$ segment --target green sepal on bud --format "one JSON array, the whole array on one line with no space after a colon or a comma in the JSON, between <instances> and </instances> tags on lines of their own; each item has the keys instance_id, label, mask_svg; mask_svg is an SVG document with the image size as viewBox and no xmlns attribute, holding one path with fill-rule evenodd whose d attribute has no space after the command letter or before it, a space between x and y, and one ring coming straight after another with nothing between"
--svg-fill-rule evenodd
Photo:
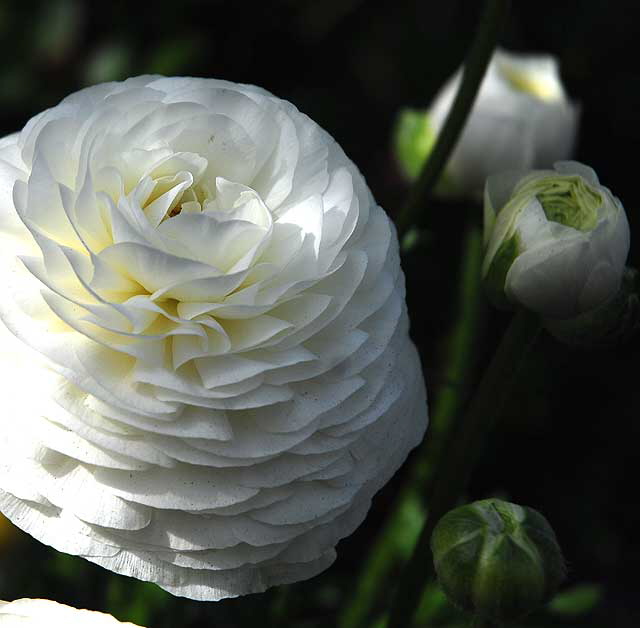
<instances>
[{"instance_id":1,"label":"green sepal on bud","mask_svg":"<svg viewBox=\"0 0 640 628\"><path fill-rule=\"evenodd\" d=\"M496 308L501 309L508 310L513 308L505 293L504 288L508 272L519 253L519 238L517 232L510 237L504 240L498 248L493 258L484 278L484 287L486 295L489 300Z\"/></svg>"},{"instance_id":2,"label":"green sepal on bud","mask_svg":"<svg viewBox=\"0 0 640 628\"><path fill-rule=\"evenodd\" d=\"M425 161L432 150L436 139L436 134L426 111L406 108L399 112L393 133L394 152L403 175L407 180L411 181L417 178Z\"/></svg>"},{"instance_id":3,"label":"green sepal on bud","mask_svg":"<svg viewBox=\"0 0 640 628\"><path fill-rule=\"evenodd\" d=\"M436 525L431 540L434 563L439 582L449 599L456 605L479 616L499 623L515 620L529 613L550 599L566 576L566 567L554 533L546 519L536 510L496 499L487 499L456 508L445 515Z\"/></svg>"}]
</instances>

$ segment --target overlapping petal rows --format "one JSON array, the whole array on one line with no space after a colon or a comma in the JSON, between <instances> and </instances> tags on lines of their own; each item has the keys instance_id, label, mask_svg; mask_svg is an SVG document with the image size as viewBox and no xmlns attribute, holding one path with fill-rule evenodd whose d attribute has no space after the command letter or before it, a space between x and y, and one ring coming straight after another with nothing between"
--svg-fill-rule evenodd
<instances>
[{"instance_id":1,"label":"overlapping petal rows","mask_svg":"<svg viewBox=\"0 0 640 628\"><path fill-rule=\"evenodd\" d=\"M32 119L20 133L0 141L0 279L5 287L0 307L2 322L2 392L5 402L0 450L0 507L15 523L40 540L118 572L154 582L176 594L206 601L260 591L272 585L307 578L326 568L335 559L334 545L362 522L372 498L422 437L426 424L426 403L419 359L409 336L397 240L387 215L375 203L359 172L329 135L291 105L256 87L205 79L140 77L84 89Z\"/></svg>"},{"instance_id":2,"label":"overlapping petal rows","mask_svg":"<svg viewBox=\"0 0 640 628\"><path fill-rule=\"evenodd\" d=\"M0 624L6 628L18 627L47 628L57 626L67 628L115 628L119 627L142 628L134 624L120 622L111 615L103 613L70 607L50 600L23 598L10 602L0 601Z\"/></svg>"}]
</instances>

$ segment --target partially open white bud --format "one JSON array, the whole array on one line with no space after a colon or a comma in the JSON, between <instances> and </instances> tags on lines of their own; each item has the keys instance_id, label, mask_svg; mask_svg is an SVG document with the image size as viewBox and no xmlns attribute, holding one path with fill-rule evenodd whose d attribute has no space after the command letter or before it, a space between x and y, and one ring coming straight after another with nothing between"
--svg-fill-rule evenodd
<instances>
[{"instance_id":1,"label":"partially open white bud","mask_svg":"<svg viewBox=\"0 0 640 628\"><path fill-rule=\"evenodd\" d=\"M574 144L579 118L579 107L568 99L561 82L556 59L548 55L513 54L498 49L492 58L461 136L445 168L444 174L436 191L441 196L462 198L467 197L481 198L485 179L492 174L511 168L525 169L550 167L555 161L569 158ZM409 178L414 178L430 152L452 106L462 78L462 68L441 88L427 112L403 111L398 120L395 141L396 154L403 173Z\"/></svg>"},{"instance_id":2,"label":"partially open white bud","mask_svg":"<svg viewBox=\"0 0 640 628\"><path fill-rule=\"evenodd\" d=\"M505 173L488 178L485 189L485 238L486 252L483 267L483 275L490 298L498 305L520 305L549 319L569 319L599 307L613 297L619 289L630 244L629 226L622 204L607 188L601 185L593 169L576 162L558 162L554 169L527 173Z\"/></svg>"}]
</instances>

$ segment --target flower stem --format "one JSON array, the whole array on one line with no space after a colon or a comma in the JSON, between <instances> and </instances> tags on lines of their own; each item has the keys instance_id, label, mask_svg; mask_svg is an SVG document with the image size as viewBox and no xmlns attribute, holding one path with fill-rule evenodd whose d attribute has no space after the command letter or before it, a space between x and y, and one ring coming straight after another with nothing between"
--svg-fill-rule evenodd
<instances>
[{"instance_id":1,"label":"flower stem","mask_svg":"<svg viewBox=\"0 0 640 628\"><path fill-rule=\"evenodd\" d=\"M486 438L507 400L519 368L541 329L538 317L531 313L521 310L514 316L463 418L452 432L437 469L433 488L426 496L429 512L412 556L402 574L392 603L388 628L404 628L409 627L425 583L433 576L433 566L430 548L430 539L434 528L439 519L454 506L466 488L469 478Z\"/></svg>"},{"instance_id":2,"label":"flower stem","mask_svg":"<svg viewBox=\"0 0 640 628\"><path fill-rule=\"evenodd\" d=\"M287 613L291 595L291 587L288 585L281 585L275 590L272 603L269 609L267 625L275 627L283 625L287 619Z\"/></svg>"},{"instance_id":3,"label":"flower stem","mask_svg":"<svg viewBox=\"0 0 640 628\"><path fill-rule=\"evenodd\" d=\"M467 118L471 110L500 33L508 11L510 0L487 0L477 32L469 50L463 71L462 80L451 109L448 114L443 128L429 157L423 166L418 178L412 188L407 202L398 215L396 221L400 242L408 230L414 223L418 214L424 207L463 129Z\"/></svg>"},{"instance_id":4,"label":"flower stem","mask_svg":"<svg viewBox=\"0 0 640 628\"><path fill-rule=\"evenodd\" d=\"M430 417L429 436L414 457L408 479L366 558L357 578L353 597L341 612L338 622L339 628L363 628L369 625L368 621L374 606L379 599L393 569L397 564L407 559L397 547L398 538L405 544L415 545L419 534L420 522L415 532L406 525L407 517L420 510L423 499L424 486L432 482L434 466L452 422L459 414L466 398L472 374L476 366L476 346L482 330L485 317L486 303L481 290L480 277L483 250L481 228L472 225L464 238L458 284L459 288L456 320L452 329L446 349L442 379Z\"/></svg>"}]
</instances>

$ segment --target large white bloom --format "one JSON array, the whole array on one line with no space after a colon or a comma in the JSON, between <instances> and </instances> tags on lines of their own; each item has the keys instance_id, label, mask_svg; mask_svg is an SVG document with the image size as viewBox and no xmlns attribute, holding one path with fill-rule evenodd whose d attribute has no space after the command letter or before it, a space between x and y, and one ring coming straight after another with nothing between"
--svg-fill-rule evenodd
<instances>
[{"instance_id":1,"label":"large white bloom","mask_svg":"<svg viewBox=\"0 0 640 628\"><path fill-rule=\"evenodd\" d=\"M2 409L0 455L0 508L13 522L43 542L123 574L149 580L178 595L207 600L261 591L272 585L307 578L326 568L335 558L334 545L362 522L372 498L422 437L426 424L425 394L418 355L410 340L396 235L388 217L374 201L360 173L326 132L291 105L256 87L205 79L141 77L84 89L32 119L20 133L0 140L0 299Z\"/></svg>"},{"instance_id":2,"label":"large white bloom","mask_svg":"<svg viewBox=\"0 0 640 628\"><path fill-rule=\"evenodd\" d=\"M125 623L120 622L112 616L101 612L77 609L50 600L23 598L10 602L0 601L0 624L5 628L56 628L114 628L119 627L141 628L129 622Z\"/></svg>"},{"instance_id":3,"label":"large white bloom","mask_svg":"<svg viewBox=\"0 0 640 628\"><path fill-rule=\"evenodd\" d=\"M569 158L575 141L578 122L578 107L569 101L561 82L556 59L552 56L520 54L497 50L491 60L465 127L445 169L443 184L438 188L442 194L458 197L473 196L481 197L486 177L507 169L549 168L555 161ZM447 83L438 94L427 113L427 118L432 134L437 135L442 128L461 82L462 74L461 69Z\"/></svg>"}]
</instances>

